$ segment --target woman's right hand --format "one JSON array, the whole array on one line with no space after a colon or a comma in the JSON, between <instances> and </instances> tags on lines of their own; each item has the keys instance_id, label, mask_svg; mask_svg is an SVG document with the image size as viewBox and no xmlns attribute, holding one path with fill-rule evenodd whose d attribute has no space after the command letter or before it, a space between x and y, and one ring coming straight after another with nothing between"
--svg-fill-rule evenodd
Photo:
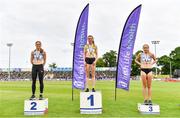
<instances>
[{"instance_id":1,"label":"woman's right hand","mask_svg":"<svg viewBox=\"0 0 180 118\"><path fill-rule=\"evenodd\" d=\"M94 61L92 65L95 66L96 64Z\"/></svg>"},{"instance_id":2,"label":"woman's right hand","mask_svg":"<svg viewBox=\"0 0 180 118\"><path fill-rule=\"evenodd\" d=\"M137 64L141 67L142 64L138 62Z\"/></svg>"}]
</instances>

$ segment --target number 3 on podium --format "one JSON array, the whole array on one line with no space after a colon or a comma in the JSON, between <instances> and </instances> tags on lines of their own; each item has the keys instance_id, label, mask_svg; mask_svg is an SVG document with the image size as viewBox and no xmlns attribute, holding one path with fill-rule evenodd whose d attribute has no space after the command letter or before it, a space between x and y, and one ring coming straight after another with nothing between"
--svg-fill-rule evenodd
<instances>
[{"instance_id":1,"label":"number 3 on podium","mask_svg":"<svg viewBox=\"0 0 180 118\"><path fill-rule=\"evenodd\" d=\"M149 111L152 112L153 111L153 107L151 106L149 106Z\"/></svg>"},{"instance_id":2,"label":"number 3 on podium","mask_svg":"<svg viewBox=\"0 0 180 118\"><path fill-rule=\"evenodd\" d=\"M31 102L31 106L32 105L30 109L31 110L37 110L36 105L37 107L37 103L35 102Z\"/></svg>"},{"instance_id":3,"label":"number 3 on podium","mask_svg":"<svg viewBox=\"0 0 180 118\"><path fill-rule=\"evenodd\" d=\"M90 100L90 106L94 106L94 95L90 95L87 99L88 100Z\"/></svg>"}]
</instances>

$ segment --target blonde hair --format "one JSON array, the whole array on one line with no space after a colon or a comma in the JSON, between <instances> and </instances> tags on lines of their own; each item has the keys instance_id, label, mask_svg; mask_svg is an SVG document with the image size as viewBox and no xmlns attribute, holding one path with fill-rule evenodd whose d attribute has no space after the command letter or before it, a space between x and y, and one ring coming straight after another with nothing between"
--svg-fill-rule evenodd
<instances>
[{"instance_id":1,"label":"blonde hair","mask_svg":"<svg viewBox=\"0 0 180 118\"><path fill-rule=\"evenodd\" d=\"M143 47L144 49L145 46L149 48L149 45L148 44L144 44ZM150 49L149 52L148 52L151 57L153 56L153 53L150 52Z\"/></svg>"},{"instance_id":2,"label":"blonde hair","mask_svg":"<svg viewBox=\"0 0 180 118\"><path fill-rule=\"evenodd\" d=\"M92 38L92 42L94 46L95 45L94 38L92 35L89 35L87 36Z\"/></svg>"},{"instance_id":3,"label":"blonde hair","mask_svg":"<svg viewBox=\"0 0 180 118\"><path fill-rule=\"evenodd\" d=\"M144 44L143 47L143 49L146 45L149 49L149 45L148 44Z\"/></svg>"}]
</instances>

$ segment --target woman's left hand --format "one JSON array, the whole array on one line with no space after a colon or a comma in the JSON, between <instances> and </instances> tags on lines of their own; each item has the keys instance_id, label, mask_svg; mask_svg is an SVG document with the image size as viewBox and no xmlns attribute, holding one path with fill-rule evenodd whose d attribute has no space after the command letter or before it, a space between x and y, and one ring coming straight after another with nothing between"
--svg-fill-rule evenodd
<instances>
[{"instance_id":1,"label":"woman's left hand","mask_svg":"<svg viewBox=\"0 0 180 118\"><path fill-rule=\"evenodd\" d=\"M94 67L96 65L96 61L94 61L93 64Z\"/></svg>"},{"instance_id":2,"label":"woman's left hand","mask_svg":"<svg viewBox=\"0 0 180 118\"><path fill-rule=\"evenodd\" d=\"M152 66L157 62L152 62L151 64Z\"/></svg>"}]
</instances>

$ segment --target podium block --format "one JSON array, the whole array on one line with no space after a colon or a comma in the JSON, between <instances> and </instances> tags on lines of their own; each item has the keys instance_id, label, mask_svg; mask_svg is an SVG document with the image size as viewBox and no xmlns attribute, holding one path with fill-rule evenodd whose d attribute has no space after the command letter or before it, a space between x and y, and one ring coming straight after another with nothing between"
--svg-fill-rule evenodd
<instances>
[{"instance_id":1,"label":"podium block","mask_svg":"<svg viewBox=\"0 0 180 118\"><path fill-rule=\"evenodd\" d=\"M41 100L36 99L38 100L25 100L24 103L24 115L43 115L47 113L48 113L48 98Z\"/></svg>"},{"instance_id":2,"label":"podium block","mask_svg":"<svg viewBox=\"0 0 180 118\"><path fill-rule=\"evenodd\" d=\"M101 92L80 92L80 113L83 114L102 114L102 97Z\"/></svg>"},{"instance_id":3,"label":"podium block","mask_svg":"<svg viewBox=\"0 0 180 118\"><path fill-rule=\"evenodd\" d=\"M138 111L142 114L160 114L160 109L159 105L155 104L150 105L146 105L142 103L138 103Z\"/></svg>"}]
</instances>

